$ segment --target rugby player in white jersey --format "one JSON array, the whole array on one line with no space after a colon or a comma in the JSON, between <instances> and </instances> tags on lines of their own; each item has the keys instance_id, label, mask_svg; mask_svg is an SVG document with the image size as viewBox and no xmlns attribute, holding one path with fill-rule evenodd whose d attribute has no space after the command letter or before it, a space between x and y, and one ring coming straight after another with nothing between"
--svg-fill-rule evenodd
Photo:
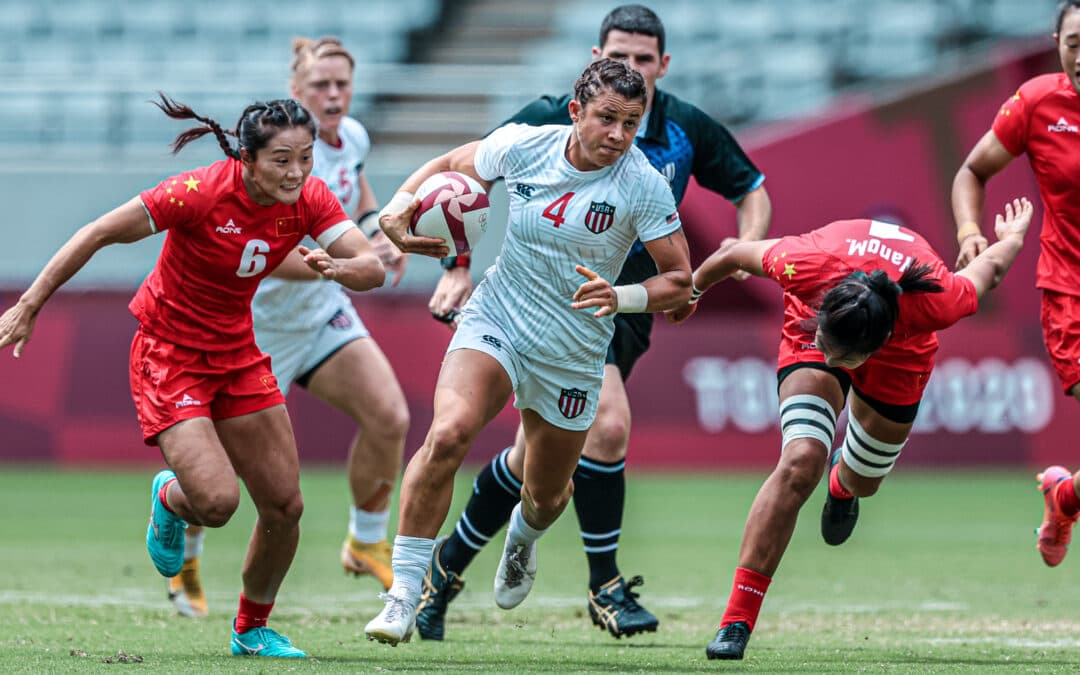
<instances>
[{"instance_id":1,"label":"rugby player in white jersey","mask_svg":"<svg viewBox=\"0 0 1080 675\"><path fill-rule=\"evenodd\" d=\"M460 171L487 185L503 177L510 196L510 219L501 253L465 307L440 372L434 398L434 418L423 445L409 463L402 482L398 532L393 549L393 587L383 596L385 607L365 628L368 638L392 644L409 639L415 624L415 613L438 531L451 504L454 475L479 431L503 408L513 392L527 442L521 502L514 509L494 584L495 602L505 610L519 605L528 594L537 571L536 541L564 510L572 494L572 477L596 409L615 312L657 312L686 303L691 292L689 254L670 186L632 142L645 110L647 91L643 77L623 62L602 58L589 65L574 85L574 97L568 104L572 126L509 125L426 163L409 178L379 216L382 229L402 250L441 257L449 253L445 241L407 234L409 220L419 203L412 194L424 179L440 171ZM639 284L612 286L631 246L639 238L655 261L659 273Z\"/></svg>"}]
</instances>

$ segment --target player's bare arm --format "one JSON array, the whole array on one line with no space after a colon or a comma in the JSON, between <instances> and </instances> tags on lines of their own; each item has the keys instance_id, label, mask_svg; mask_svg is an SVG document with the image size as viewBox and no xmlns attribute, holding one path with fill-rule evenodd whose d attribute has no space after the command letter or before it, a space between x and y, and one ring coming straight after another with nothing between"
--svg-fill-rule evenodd
<instances>
[{"instance_id":1,"label":"player's bare arm","mask_svg":"<svg viewBox=\"0 0 1080 675\"><path fill-rule=\"evenodd\" d=\"M0 317L0 348L15 344L13 355L18 358L30 337L37 314L51 295L84 266L97 251L106 246L118 243L131 243L145 238L154 233L150 219L139 198L135 197L77 231L53 256L19 300Z\"/></svg>"},{"instance_id":2,"label":"player's bare arm","mask_svg":"<svg viewBox=\"0 0 1080 675\"><path fill-rule=\"evenodd\" d=\"M955 267L962 270L990 245L979 224L984 206L986 183L1014 159L992 130L987 132L973 148L954 178L951 195L954 218L957 225L957 239L960 249Z\"/></svg>"},{"instance_id":3,"label":"player's bare arm","mask_svg":"<svg viewBox=\"0 0 1080 675\"><path fill-rule=\"evenodd\" d=\"M767 234L771 218L771 201L764 184L747 193L736 205L738 228L738 237L725 238L721 243L721 247L736 242L758 241L764 238ZM732 276L733 280L742 281L748 279L750 274L739 269Z\"/></svg>"},{"instance_id":4,"label":"player's bare arm","mask_svg":"<svg viewBox=\"0 0 1080 675\"><path fill-rule=\"evenodd\" d=\"M615 286L592 270L580 265L576 267L577 272L586 278L573 296L572 310L595 308L594 316L600 317L617 312L649 313L667 310L684 304L690 296L690 269L688 249L684 234L681 229L669 235L645 243L645 247L653 258L658 268L658 274L641 283L627 286Z\"/></svg>"},{"instance_id":5,"label":"player's bare arm","mask_svg":"<svg viewBox=\"0 0 1080 675\"><path fill-rule=\"evenodd\" d=\"M1018 198L1006 204L1003 214L997 214L995 221L995 233L999 241L988 247L959 272L957 276L962 276L971 280L979 297L999 284L1021 250L1024 238L1029 229L1033 213L1033 206L1027 198Z\"/></svg>"},{"instance_id":6,"label":"player's bare arm","mask_svg":"<svg viewBox=\"0 0 1080 675\"><path fill-rule=\"evenodd\" d=\"M310 250L302 246L298 247L304 263L328 280L332 280L354 291L363 291L382 286L385 281L385 269L367 238L357 229L351 228L332 243L326 250L320 249Z\"/></svg>"},{"instance_id":7,"label":"player's bare arm","mask_svg":"<svg viewBox=\"0 0 1080 675\"><path fill-rule=\"evenodd\" d=\"M481 179L476 173L474 162L476 151L480 141L474 141L458 147L445 154L430 160L409 176L379 215L379 224L386 236L403 252L414 253L441 258L449 254L449 248L444 240L438 238L420 237L412 234L408 231L412 216L419 205L419 200L414 197L416 191L425 179L439 172L454 171L468 175L482 184L485 190L490 190L492 183Z\"/></svg>"},{"instance_id":8,"label":"player's bare arm","mask_svg":"<svg viewBox=\"0 0 1080 675\"><path fill-rule=\"evenodd\" d=\"M665 313L665 318L672 323L680 323L686 320L696 311L698 298L713 285L741 273L746 275L765 276L761 260L766 250L776 243L776 239L749 242L740 242L730 238L694 271L692 281L692 292L688 302Z\"/></svg>"}]
</instances>

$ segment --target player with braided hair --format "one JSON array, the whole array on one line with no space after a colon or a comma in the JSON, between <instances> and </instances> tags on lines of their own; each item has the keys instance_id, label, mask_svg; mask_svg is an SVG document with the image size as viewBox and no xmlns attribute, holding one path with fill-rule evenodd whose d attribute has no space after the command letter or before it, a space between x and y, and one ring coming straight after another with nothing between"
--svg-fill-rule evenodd
<instances>
[{"instance_id":1,"label":"player with braided hair","mask_svg":"<svg viewBox=\"0 0 1080 675\"><path fill-rule=\"evenodd\" d=\"M348 450L347 476L351 495L347 532L339 555L347 573L373 576L387 589L392 581L390 548L386 540L391 490L400 472L409 416L405 397L390 364L354 307L351 298L339 284L327 284L297 256L291 256L260 284L251 304L257 345L270 356L274 374L284 395L293 383L351 417L359 428ZM317 121L312 175L322 178L371 243L396 284L403 273L407 258L383 235L376 222L378 203L363 170L372 143L362 123L348 116L353 87L354 57L336 37L314 39L298 38L293 41L291 94ZM181 615L204 616L208 610L199 575L204 533L197 525L186 531L184 564L180 574L168 580L169 597Z\"/></svg>"},{"instance_id":2,"label":"player with braided hair","mask_svg":"<svg viewBox=\"0 0 1080 675\"><path fill-rule=\"evenodd\" d=\"M858 516L858 498L872 496L893 467L911 431L938 347L936 332L977 311L979 297L999 283L1019 253L1033 214L1028 199L1015 199L996 220L997 240L959 273L952 274L927 242L911 229L866 219L838 221L803 235L723 246L695 270L691 303L667 314L669 319L679 323L691 315L702 292L739 271L775 280L784 290L784 321L778 363L779 408L783 450L778 464L758 492L748 515L731 593L718 632L706 651L709 659L741 659L759 613L764 596L794 530L799 510L811 495L829 461L838 419L851 393L845 438L831 457L826 502L821 521L822 535L828 544L839 545L850 536Z\"/></svg>"},{"instance_id":3,"label":"player with braided hair","mask_svg":"<svg viewBox=\"0 0 1080 675\"><path fill-rule=\"evenodd\" d=\"M157 105L173 119L195 119L202 124L182 132L173 143L174 153L205 134L213 134L229 158L170 177L80 229L51 259L26 292L0 318L0 348L13 344L18 358L31 336L36 318L49 297L106 245L135 242L160 232L168 232L158 260L129 305L140 324L131 347L130 385L145 443L158 446L169 468L153 478L146 546L156 569L167 578L181 571L187 524L222 527L240 505L239 479L244 482L258 513L244 564L239 609L232 627L232 654L299 658L307 655L266 624L280 586L295 556L302 505L296 442L268 357L257 348L252 330L251 299L260 280L289 256L295 256L323 277L360 292L384 283L384 266L323 181L310 178L315 121L295 100L253 103L243 111L235 130L226 131L216 122L163 95ZM313 236L320 248L297 247L305 235ZM239 148L232 147L230 135L239 139Z\"/></svg>"}]
</instances>

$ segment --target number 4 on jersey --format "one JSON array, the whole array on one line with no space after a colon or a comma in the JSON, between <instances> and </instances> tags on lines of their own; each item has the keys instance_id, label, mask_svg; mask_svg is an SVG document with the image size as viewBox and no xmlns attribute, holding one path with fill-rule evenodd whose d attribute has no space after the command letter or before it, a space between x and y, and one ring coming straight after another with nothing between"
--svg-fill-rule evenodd
<instances>
[{"instance_id":1,"label":"number 4 on jersey","mask_svg":"<svg viewBox=\"0 0 1080 675\"><path fill-rule=\"evenodd\" d=\"M575 193L569 192L560 197L546 207L542 213L542 216L553 221L555 229L565 222L564 214L567 207L568 203Z\"/></svg>"}]
</instances>

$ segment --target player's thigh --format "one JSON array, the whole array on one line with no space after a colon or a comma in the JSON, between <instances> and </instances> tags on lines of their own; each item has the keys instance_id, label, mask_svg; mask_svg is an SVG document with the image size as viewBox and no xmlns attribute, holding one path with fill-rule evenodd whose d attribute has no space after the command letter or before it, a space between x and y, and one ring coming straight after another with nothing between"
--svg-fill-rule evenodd
<instances>
[{"instance_id":1,"label":"player's thigh","mask_svg":"<svg viewBox=\"0 0 1080 675\"><path fill-rule=\"evenodd\" d=\"M505 406L513 390L513 384L506 368L494 355L472 348L459 348L449 352L444 359L435 388L432 426L429 435L444 436L452 444L471 441Z\"/></svg>"},{"instance_id":2,"label":"player's thigh","mask_svg":"<svg viewBox=\"0 0 1080 675\"><path fill-rule=\"evenodd\" d=\"M225 495L238 495L237 477L227 452L220 439L213 423L209 417L193 417L179 422L159 433L157 439L167 463L176 474L179 482L190 502L197 506Z\"/></svg>"},{"instance_id":3,"label":"player's thigh","mask_svg":"<svg viewBox=\"0 0 1080 675\"><path fill-rule=\"evenodd\" d=\"M562 494L574 473L588 431L567 429L556 426L531 409L524 409L521 414L526 444L523 481L528 492L535 497L548 496Z\"/></svg>"},{"instance_id":4,"label":"player's thigh","mask_svg":"<svg viewBox=\"0 0 1080 675\"><path fill-rule=\"evenodd\" d=\"M284 405L279 404L257 411L216 421L217 432L237 474L243 480L256 506L279 504L296 497L299 492L299 464L297 448L290 421Z\"/></svg>"},{"instance_id":5,"label":"player's thigh","mask_svg":"<svg viewBox=\"0 0 1080 675\"><path fill-rule=\"evenodd\" d=\"M307 383L308 391L358 421L367 429L383 422L407 415L407 404L401 387L387 358L371 337L352 340L337 350L314 371Z\"/></svg>"}]
</instances>

